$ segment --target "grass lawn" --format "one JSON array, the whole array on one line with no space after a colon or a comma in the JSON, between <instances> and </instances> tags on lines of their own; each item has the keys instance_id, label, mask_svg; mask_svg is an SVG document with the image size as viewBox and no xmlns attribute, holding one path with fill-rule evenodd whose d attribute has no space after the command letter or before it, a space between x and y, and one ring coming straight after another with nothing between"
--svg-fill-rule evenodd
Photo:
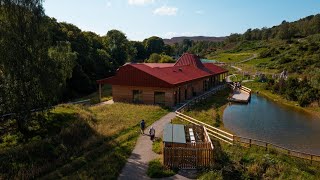
<instances>
[{"instance_id":1,"label":"grass lawn","mask_svg":"<svg viewBox=\"0 0 320 180\"><path fill-rule=\"evenodd\" d=\"M158 106L138 105L120 103L116 103L112 105L96 106L89 107L77 105L61 105L52 110L47 116L47 124L48 130L25 143L16 140L17 143L0 150L0 179L26 179L44 177L51 179L59 179L63 178L72 179L116 179L121 170L134 147L137 139L140 134L139 127L139 123L141 119L145 119L148 126L167 113L168 111Z\"/></svg>"},{"instance_id":2,"label":"grass lawn","mask_svg":"<svg viewBox=\"0 0 320 180\"><path fill-rule=\"evenodd\" d=\"M206 172L198 179L291 179L320 179L320 163L316 163L310 164L310 161L297 158L290 157L286 155L279 153L274 150L265 151L264 148L254 147L249 148L238 146L232 146L225 144L221 144L215 141L213 143L215 144L216 162L212 170Z\"/></svg>"}]
</instances>

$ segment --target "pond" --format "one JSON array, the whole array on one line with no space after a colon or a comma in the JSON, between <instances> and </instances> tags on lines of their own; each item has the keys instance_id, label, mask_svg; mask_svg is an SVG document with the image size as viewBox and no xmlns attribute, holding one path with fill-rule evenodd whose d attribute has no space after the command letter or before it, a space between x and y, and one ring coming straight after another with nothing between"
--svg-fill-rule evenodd
<instances>
[{"instance_id":1,"label":"pond","mask_svg":"<svg viewBox=\"0 0 320 180\"><path fill-rule=\"evenodd\" d=\"M263 97L253 94L252 95L250 103L246 104L232 104L227 107L224 112L223 119L224 125L226 129L239 136L262 140L278 145L294 150L320 155L320 119L304 112L301 112L285 106L280 105Z\"/></svg>"}]
</instances>

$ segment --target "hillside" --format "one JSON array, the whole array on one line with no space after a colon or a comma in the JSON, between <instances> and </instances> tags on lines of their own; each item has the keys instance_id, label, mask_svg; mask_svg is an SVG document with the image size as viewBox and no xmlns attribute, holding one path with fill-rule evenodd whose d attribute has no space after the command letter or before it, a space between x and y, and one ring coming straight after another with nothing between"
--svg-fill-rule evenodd
<instances>
[{"instance_id":1,"label":"hillside","mask_svg":"<svg viewBox=\"0 0 320 180\"><path fill-rule=\"evenodd\" d=\"M170 39L163 39L164 43L170 45L172 45L176 43L182 43L184 39L188 39L193 41L196 42L202 41L215 42L221 42L225 40L226 40L227 37L216 37L200 36L193 36L189 37L185 36L180 36L182 37L174 37Z\"/></svg>"}]
</instances>

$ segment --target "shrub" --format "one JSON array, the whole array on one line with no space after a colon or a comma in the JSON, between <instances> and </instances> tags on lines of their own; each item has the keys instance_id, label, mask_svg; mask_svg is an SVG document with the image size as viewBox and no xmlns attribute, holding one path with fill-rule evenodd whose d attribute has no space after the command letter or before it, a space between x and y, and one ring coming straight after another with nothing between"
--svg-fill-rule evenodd
<instances>
[{"instance_id":1,"label":"shrub","mask_svg":"<svg viewBox=\"0 0 320 180\"><path fill-rule=\"evenodd\" d=\"M168 177L172 176L176 174L174 171L166 169L161 163L159 159L154 159L156 160L153 160L149 162L149 166L147 171L147 175L152 178L159 178Z\"/></svg>"}]
</instances>

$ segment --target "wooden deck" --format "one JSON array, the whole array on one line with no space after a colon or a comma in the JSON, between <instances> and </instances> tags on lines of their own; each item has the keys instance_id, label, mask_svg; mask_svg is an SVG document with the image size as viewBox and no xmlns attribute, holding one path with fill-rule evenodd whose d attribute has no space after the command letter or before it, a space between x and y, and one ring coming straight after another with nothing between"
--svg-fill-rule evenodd
<instances>
[{"instance_id":1,"label":"wooden deck","mask_svg":"<svg viewBox=\"0 0 320 180\"><path fill-rule=\"evenodd\" d=\"M234 91L231 97L229 97L229 101L243 103L248 103L250 99L251 95L251 89L250 89L246 87L243 86L239 89L234 90ZM234 88L233 85L229 85L233 88Z\"/></svg>"}]
</instances>

